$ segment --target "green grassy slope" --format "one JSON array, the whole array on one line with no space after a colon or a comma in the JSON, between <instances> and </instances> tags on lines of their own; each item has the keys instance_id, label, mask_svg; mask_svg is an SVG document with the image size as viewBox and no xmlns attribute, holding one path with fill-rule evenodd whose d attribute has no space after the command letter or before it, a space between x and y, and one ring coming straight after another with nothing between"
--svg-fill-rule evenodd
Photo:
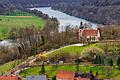
<instances>
[{"instance_id":1,"label":"green grassy slope","mask_svg":"<svg viewBox=\"0 0 120 80\"><path fill-rule=\"evenodd\" d=\"M13 61L6 63L2 65L0 65L0 76L3 72L4 74L9 71L14 67L12 66L16 66L21 63L21 60L16 60L14 61Z\"/></svg>"},{"instance_id":2,"label":"green grassy slope","mask_svg":"<svg viewBox=\"0 0 120 80\"><path fill-rule=\"evenodd\" d=\"M7 34L11 28L16 27L18 28L29 27L33 25L35 25L35 26L40 28L44 26L45 22L45 20L43 20L43 19L33 15L25 12L16 11L12 13L11 13L8 15L0 15L0 39L3 39L7 37ZM20 16L31 16L29 17L18 17Z\"/></svg>"},{"instance_id":3,"label":"green grassy slope","mask_svg":"<svg viewBox=\"0 0 120 80\"><path fill-rule=\"evenodd\" d=\"M57 50L52 52L52 53L46 55L49 57L54 57L58 55L62 55L61 56L65 54L69 54L69 55L74 57L75 56L82 55L82 50L83 52L86 48L97 47L95 48L99 47L95 44L92 44L84 47L82 46L71 46L63 48Z\"/></svg>"}]
</instances>

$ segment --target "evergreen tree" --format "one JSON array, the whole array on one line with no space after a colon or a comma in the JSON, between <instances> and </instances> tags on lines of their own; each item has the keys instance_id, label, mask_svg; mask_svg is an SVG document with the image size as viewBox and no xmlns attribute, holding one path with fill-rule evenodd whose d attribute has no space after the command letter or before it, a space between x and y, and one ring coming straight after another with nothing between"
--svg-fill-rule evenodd
<instances>
[{"instance_id":1,"label":"evergreen tree","mask_svg":"<svg viewBox=\"0 0 120 80\"><path fill-rule=\"evenodd\" d=\"M100 58L102 57L97 55L95 60L95 64L104 64L104 59L102 58Z\"/></svg>"},{"instance_id":2,"label":"evergreen tree","mask_svg":"<svg viewBox=\"0 0 120 80\"><path fill-rule=\"evenodd\" d=\"M97 64L98 64L98 56L96 56L94 63Z\"/></svg>"},{"instance_id":3,"label":"evergreen tree","mask_svg":"<svg viewBox=\"0 0 120 80\"><path fill-rule=\"evenodd\" d=\"M45 69L44 62L43 62L40 73L43 74L45 74Z\"/></svg>"},{"instance_id":4,"label":"evergreen tree","mask_svg":"<svg viewBox=\"0 0 120 80\"><path fill-rule=\"evenodd\" d=\"M79 71L79 65L77 63L76 68L76 70Z\"/></svg>"},{"instance_id":5,"label":"evergreen tree","mask_svg":"<svg viewBox=\"0 0 120 80\"><path fill-rule=\"evenodd\" d=\"M12 65L12 68L15 68L16 64L16 60Z\"/></svg>"},{"instance_id":6,"label":"evergreen tree","mask_svg":"<svg viewBox=\"0 0 120 80\"><path fill-rule=\"evenodd\" d=\"M120 57L118 57L117 61L117 65L120 66Z\"/></svg>"},{"instance_id":7,"label":"evergreen tree","mask_svg":"<svg viewBox=\"0 0 120 80\"><path fill-rule=\"evenodd\" d=\"M104 57L102 55L101 60L101 64L104 65L105 64L104 61Z\"/></svg>"},{"instance_id":8,"label":"evergreen tree","mask_svg":"<svg viewBox=\"0 0 120 80\"><path fill-rule=\"evenodd\" d=\"M79 65L81 61L81 59L77 59L75 60L76 66L76 70L79 71Z\"/></svg>"},{"instance_id":9,"label":"evergreen tree","mask_svg":"<svg viewBox=\"0 0 120 80\"><path fill-rule=\"evenodd\" d=\"M114 60L110 59L109 64L111 66L113 66L113 61Z\"/></svg>"},{"instance_id":10,"label":"evergreen tree","mask_svg":"<svg viewBox=\"0 0 120 80\"><path fill-rule=\"evenodd\" d=\"M101 56L98 56L98 64L102 64Z\"/></svg>"},{"instance_id":11,"label":"evergreen tree","mask_svg":"<svg viewBox=\"0 0 120 80\"><path fill-rule=\"evenodd\" d=\"M58 67L58 64L59 62L54 63L57 65L55 66L57 71Z\"/></svg>"},{"instance_id":12,"label":"evergreen tree","mask_svg":"<svg viewBox=\"0 0 120 80\"><path fill-rule=\"evenodd\" d=\"M120 70L120 57L118 57L117 62L118 69Z\"/></svg>"}]
</instances>

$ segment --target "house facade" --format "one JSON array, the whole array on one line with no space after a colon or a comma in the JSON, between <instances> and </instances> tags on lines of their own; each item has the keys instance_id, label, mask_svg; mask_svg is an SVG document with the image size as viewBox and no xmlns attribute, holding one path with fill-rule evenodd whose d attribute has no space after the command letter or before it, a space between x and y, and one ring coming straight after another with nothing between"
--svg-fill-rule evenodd
<instances>
[{"instance_id":1,"label":"house facade","mask_svg":"<svg viewBox=\"0 0 120 80\"><path fill-rule=\"evenodd\" d=\"M91 29L79 29L78 33L78 37L79 41L84 40L88 41L95 42L99 41L100 37L100 33L99 30Z\"/></svg>"}]
</instances>

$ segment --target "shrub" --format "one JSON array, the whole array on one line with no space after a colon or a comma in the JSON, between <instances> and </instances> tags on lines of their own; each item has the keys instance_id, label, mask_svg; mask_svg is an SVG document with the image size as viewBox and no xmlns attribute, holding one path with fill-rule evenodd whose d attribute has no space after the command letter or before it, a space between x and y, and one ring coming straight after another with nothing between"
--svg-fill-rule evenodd
<instances>
[{"instance_id":1,"label":"shrub","mask_svg":"<svg viewBox=\"0 0 120 80\"><path fill-rule=\"evenodd\" d=\"M88 60L93 61L95 60L97 56L105 56L104 53L104 51L103 50L99 48L92 47L90 48L86 48L82 53L82 58L84 58Z\"/></svg>"}]
</instances>

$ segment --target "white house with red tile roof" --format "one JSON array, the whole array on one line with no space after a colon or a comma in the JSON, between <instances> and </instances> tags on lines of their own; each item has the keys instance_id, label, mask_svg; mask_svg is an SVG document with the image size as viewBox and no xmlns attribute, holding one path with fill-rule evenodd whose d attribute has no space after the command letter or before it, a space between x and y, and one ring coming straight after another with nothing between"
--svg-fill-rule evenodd
<instances>
[{"instance_id":1,"label":"white house with red tile roof","mask_svg":"<svg viewBox=\"0 0 120 80\"><path fill-rule=\"evenodd\" d=\"M88 28L87 29L84 25L83 27L83 23L81 23L81 25L78 31L78 37L79 41L85 39L83 40L88 40L92 42L96 42L99 41L100 37L100 31L96 29Z\"/></svg>"},{"instance_id":2,"label":"white house with red tile roof","mask_svg":"<svg viewBox=\"0 0 120 80\"><path fill-rule=\"evenodd\" d=\"M79 41L84 38L84 39L88 40L92 42L96 42L99 41L100 37L100 33L99 30L91 29L79 29L78 34Z\"/></svg>"}]
</instances>

